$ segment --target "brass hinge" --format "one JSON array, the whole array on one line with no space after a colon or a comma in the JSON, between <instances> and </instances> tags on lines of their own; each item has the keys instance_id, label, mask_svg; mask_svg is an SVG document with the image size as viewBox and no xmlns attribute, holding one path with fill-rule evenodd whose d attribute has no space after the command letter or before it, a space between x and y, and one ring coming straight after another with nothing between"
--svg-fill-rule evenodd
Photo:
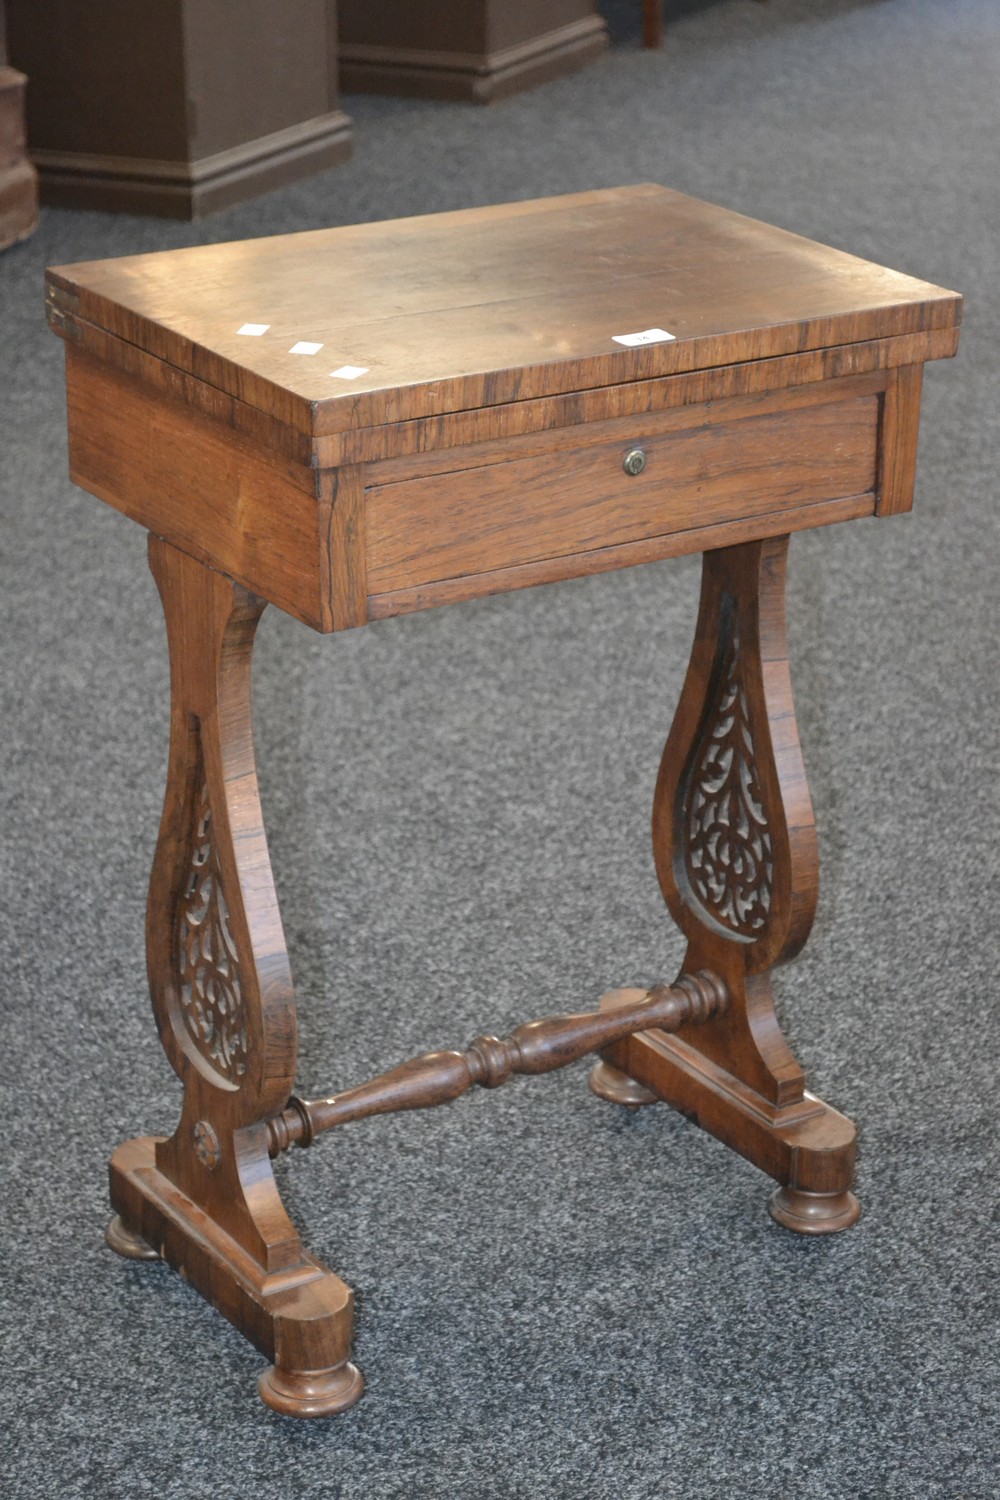
<instances>
[{"instance_id":1,"label":"brass hinge","mask_svg":"<svg viewBox=\"0 0 1000 1500\"><path fill-rule=\"evenodd\" d=\"M46 313L48 324L58 336L78 339L82 336L73 315L79 310L79 299L75 294L51 284L46 287Z\"/></svg>"}]
</instances>

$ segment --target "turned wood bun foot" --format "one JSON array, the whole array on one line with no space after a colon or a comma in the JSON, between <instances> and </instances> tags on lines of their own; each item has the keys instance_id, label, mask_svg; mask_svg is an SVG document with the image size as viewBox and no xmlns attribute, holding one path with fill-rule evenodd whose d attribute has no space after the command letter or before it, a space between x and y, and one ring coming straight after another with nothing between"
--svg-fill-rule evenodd
<instances>
[{"instance_id":1,"label":"turned wood bun foot","mask_svg":"<svg viewBox=\"0 0 1000 1500\"><path fill-rule=\"evenodd\" d=\"M594 1094L610 1102L634 1109L657 1102L659 1096L626 1074L604 1061L600 1061L591 1069L588 1080L589 1086Z\"/></svg>"},{"instance_id":2,"label":"turned wood bun foot","mask_svg":"<svg viewBox=\"0 0 1000 1500\"><path fill-rule=\"evenodd\" d=\"M116 1214L110 1219L105 1232L105 1239L108 1246L119 1255L130 1259L148 1261L161 1259L159 1252L134 1233L125 1225L120 1216Z\"/></svg>"},{"instance_id":3,"label":"turned wood bun foot","mask_svg":"<svg viewBox=\"0 0 1000 1500\"><path fill-rule=\"evenodd\" d=\"M284 1370L276 1366L269 1367L259 1378L258 1387L261 1398L269 1407L285 1415L298 1418L318 1417L336 1414L349 1408L357 1402L364 1390L364 1376L354 1364L347 1362L328 1370L299 1372Z\"/></svg>"},{"instance_id":4,"label":"turned wood bun foot","mask_svg":"<svg viewBox=\"0 0 1000 1500\"><path fill-rule=\"evenodd\" d=\"M770 1196L768 1210L777 1222L800 1234L818 1234L835 1233L850 1227L858 1221L861 1211L860 1203L851 1191L831 1194L817 1193L781 1186Z\"/></svg>"}]
</instances>

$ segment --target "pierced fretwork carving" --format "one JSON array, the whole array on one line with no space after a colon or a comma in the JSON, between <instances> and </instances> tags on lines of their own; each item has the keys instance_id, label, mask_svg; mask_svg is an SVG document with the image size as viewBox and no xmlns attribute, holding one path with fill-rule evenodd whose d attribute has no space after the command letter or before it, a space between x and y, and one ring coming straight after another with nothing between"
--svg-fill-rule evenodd
<instances>
[{"instance_id":1,"label":"pierced fretwork carving","mask_svg":"<svg viewBox=\"0 0 1000 1500\"><path fill-rule=\"evenodd\" d=\"M176 937L180 1003L185 1026L199 1053L228 1083L238 1085L247 1069L247 1017L240 984L239 960L229 923L229 915L212 835L212 814L207 784L203 782L194 820L190 858L177 914Z\"/></svg>"},{"instance_id":2,"label":"pierced fretwork carving","mask_svg":"<svg viewBox=\"0 0 1000 1500\"><path fill-rule=\"evenodd\" d=\"M687 783L684 814L684 859L691 890L708 914L733 933L750 939L765 927L772 903L773 842L759 780L741 663L739 630L734 622L719 674L716 700L709 715L708 728L694 758L693 771Z\"/></svg>"}]
</instances>

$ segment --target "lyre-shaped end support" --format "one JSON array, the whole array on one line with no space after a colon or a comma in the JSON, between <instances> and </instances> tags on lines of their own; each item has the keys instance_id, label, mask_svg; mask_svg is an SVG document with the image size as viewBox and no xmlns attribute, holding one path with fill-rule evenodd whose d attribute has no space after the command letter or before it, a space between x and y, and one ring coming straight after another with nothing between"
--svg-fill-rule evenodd
<instances>
[{"instance_id":1,"label":"lyre-shaped end support","mask_svg":"<svg viewBox=\"0 0 1000 1500\"><path fill-rule=\"evenodd\" d=\"M803 1072L778 1027L769 971L801 949L812 925L818 890L818 853L814 819L797 732L789 669L785 617L786 536L705 553L699 614L688 671L662 760L654 801L652 842L660 885L672 916L688 940L685 970L710 969L721 977L731 995L729 1008L700 1028L682 1027L676 1037L631 1038L609 1049L604 1060L645 1088L684 1111L778 1179L786 1193L772 1209L778 1221L803 1232L829 1232L851 1223L855 1127L805 1090Z\"/></svg>"},{"instance_id":2,"label":"lyre-shaped end support","mask_svg":"<svg viewBox=\"0 0 1000 1500\"><path fill-rule=\"evenodd\" d=\"M340 1410L360 1395L361 1377L348 1360L353 1325L352 1294L340 1280L307 1253L281 1202L269 1159L267 1122L286 1102L294 1082L297 1019L291 975L268 855L255 769L250 692L252 646L265 601L160 539L150 538L150 561L166 615L172 682L171 743L166 795L147 908L147 959L153 1005L164 1051L185 1087L180 1122L171 1138L127 1141L111 1159L111 1199L117 1215L108 1231L109 1245L134 1259L153 1247L274 1361L261 1393L271 1405L300 1416Z\"/></svg>"},{"instance_id":3,"label":"lyre-shaped end support","mask_svg":"<svg viewBox=\"0 0 1000 1500\"><path fill-rule=\"evenodd\" d=\"M653 828L654 855L663 895L678 926L693 944L713 939L740 953L747 974L761 973L799 951L809 934L818 894L818 850L814 818L795 721L785 623L786 536L705 554L698 625L686 680L664 753L654 799Z\"/></svg>"}]
</instances>

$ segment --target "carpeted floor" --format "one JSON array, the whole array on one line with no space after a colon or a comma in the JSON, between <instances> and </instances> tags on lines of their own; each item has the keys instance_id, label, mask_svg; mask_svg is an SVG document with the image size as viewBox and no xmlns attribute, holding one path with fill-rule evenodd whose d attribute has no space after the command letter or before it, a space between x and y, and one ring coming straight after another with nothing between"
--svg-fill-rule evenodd
<instances>
[{"instance_id":1,"label":"carpeted floor","mask_svg":"<svg viewBox=\"0 0 1000 1500\"><path fill-rule=\"evenodd\" d=\"M2 856L0 1071L4 1087L0 1431L0 1493L12 1500L554 1497L570 1500L835 1500L853 1496L985 1500L998 1494L1000 1250L996 1185L1000 863L997 524L1000 10L995 0L737 0L671 5L664 52L638 50L638 0L615 0L613 52L590 70L490 109L352 97L354 163L194 226L48 210L34 240L2 256ZM254 1392L260 1356L167 1269L121 1263L103 1247L106 1156L124 1136L172 1128L179 1093L157 1043L145 993L142 913L165 764L167 671L162 623L140 531L67 481L60 346L43 325L41 278L47 264L645 180L661 181L967 293L960 358L928 369L915 515L797 537L792 544L790 614L795 685L824 858L820 914L807 953L780 977L781 1015L814 1089L860 1122L862 1222L848 1234L812 1242L778 1229L765 1214L766 1179L665 1107L626 1116L588 1093L583 1066L430 1113L361 1124L280 1166L282 1189L310 1244L359 1291L357 1355L369 1385L361 1405L330 1424L295 1424L264 1410ZM698 566L691 558L418 615L325 641L273 610L264 621L255 664L259 749L270 840L302 1005L301 1085L308 1091L350 1084L418 1051L555 1010L588 1007L608 985L670 978L681 950L659 901L648 845L648 802L693 629Z\"/></svg>"}]
</instances>

